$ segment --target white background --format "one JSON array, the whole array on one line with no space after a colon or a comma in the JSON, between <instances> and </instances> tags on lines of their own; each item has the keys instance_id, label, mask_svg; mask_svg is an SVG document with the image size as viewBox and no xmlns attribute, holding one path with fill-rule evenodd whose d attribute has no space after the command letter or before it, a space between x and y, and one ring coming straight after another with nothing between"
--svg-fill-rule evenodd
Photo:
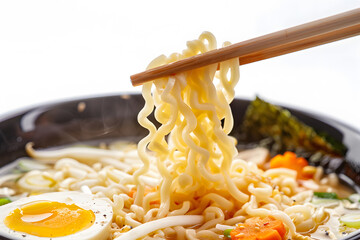
<instances>
[{"instance_id":1,"label":"white background","mask_svg":"<svg viewBox=\"0 0 360 240\"><path fill-rule=\"evenodd\" d=\"M298 1L288 0L210 1L187 0L177 1L89 1L54 1L50 0L38 1L0 1L0 115L43 103L97 95L118 94L122 92L140 92L140 87L132 87L129 76L143 70L151 60L162 53L167 54L184 49L186 40L197 38L202 31L211 31L217 37L219 45L226 39L234 43L359 7L360 0L304 0ZM321 113L342 121L360 129L360 36L354 38L247 65L241 67L241 78L236 90L239 97L253 98L256 94L270 101Z\"/></svg>"}]
</instances>

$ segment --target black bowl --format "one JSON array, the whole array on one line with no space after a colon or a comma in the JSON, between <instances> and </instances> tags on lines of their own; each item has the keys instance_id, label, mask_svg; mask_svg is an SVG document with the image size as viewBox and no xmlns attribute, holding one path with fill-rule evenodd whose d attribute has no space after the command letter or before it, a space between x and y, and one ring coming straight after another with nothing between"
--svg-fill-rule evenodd
<instances>
[{"instance_id":1,"label":"black bowl","mask_svg":"<svg viewBox=\"0 0 360 240\"><path fill-rule=\"evenodd\" d=\"M124 139L132 141L137 141L147 134L147 130L143 129L137 122L137 114L145 103L141 95L133 95L108 96L82 99L44 105L26 110L18 113L0 118L0 167L10 163L19 157L26 156L25 145L29 142L34 142L36 149L54 147L81 142L93 143L103 141L107 142L116 139ZM336 172L342 181L354 188L356 192L360 192L360 132L355 129L328 117L290 108L292 114L318 131L325 132L337 140L342 141L348 148L345 162L329 164L330 171ZM242 122L249 100L235 99L231 105L234 117L234 128L233 133L238 130ZM360 239L360 234L345 239Z\"/></svg>"}]
</instances>

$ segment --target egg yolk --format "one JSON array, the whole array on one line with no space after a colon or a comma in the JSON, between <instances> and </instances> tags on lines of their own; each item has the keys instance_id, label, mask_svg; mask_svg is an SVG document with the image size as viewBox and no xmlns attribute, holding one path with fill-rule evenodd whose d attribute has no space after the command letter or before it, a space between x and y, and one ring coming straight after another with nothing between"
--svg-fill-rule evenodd
<instances>
[{"instance_id":1,"label":"egg yolk","mask_svg":"<svg viewBox=\"0 0 360 240\"><path fill-rule=\"evenodd\" d=\"M24 205L20 208L15 209L6 217L4 222L7 227L13 230L22 232L41 237L58 237L70 235L88 228L95 222L95 214L90 210L86 210L77 206L78 205L49 201L38 201Z\"/></svg>"}]
</instances>

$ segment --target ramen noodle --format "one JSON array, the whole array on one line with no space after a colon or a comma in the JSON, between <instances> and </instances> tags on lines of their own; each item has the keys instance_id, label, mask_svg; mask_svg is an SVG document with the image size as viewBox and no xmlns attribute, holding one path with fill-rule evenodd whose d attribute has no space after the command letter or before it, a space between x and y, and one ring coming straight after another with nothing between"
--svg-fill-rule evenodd
<instances>
[{"instance_id":1,"label":"ramen noodle","mask_svg":"<svg viewBox=\"0 0 360 240\"><path fill-rule=\"evenodd\" d=\"M271 167L267 150L259 148L238 152L235 138L228 136L233 127L232 113L229 105L235 94L234 89L239 79L239 62L237 58L220 63L220 71L215 64L175 75L158 79L143 85L142 93L146 103L138 115L138 123L150 132L138 144L115 142L98 148L84 147L73 147L51 150L35 150L30 142L27 146L27 152L40 165L22 175L12 189L27 196L47 192L56 192L79 191L104 200L111 205L113 213L109 238L118 240L141 239L256 239L259 233L265 239L337 239L356 230L356 226L349 224L341 217L349 213L358 213L358 194L351 195L352 201L348 197L352 192L343 191L335 174L324 175L322 167L304 166L300 169L280 165ZM184 52L159 57L150 63L149 68L169 63L215 49L217 45L215 38L211 33L205 32L197 40L189 41ZM160 124L158 128L147 118L152 112ZM265 238L265 229L278 238ZM274 224L278 227L268 230L268 226ZM27 158L18 160L26 163ZM277 160L272 160L271 164L275 164ZM251 231L242 231L251 227ZM231 44L227 42L223 46Z\"/></svg>"}]
</instances>

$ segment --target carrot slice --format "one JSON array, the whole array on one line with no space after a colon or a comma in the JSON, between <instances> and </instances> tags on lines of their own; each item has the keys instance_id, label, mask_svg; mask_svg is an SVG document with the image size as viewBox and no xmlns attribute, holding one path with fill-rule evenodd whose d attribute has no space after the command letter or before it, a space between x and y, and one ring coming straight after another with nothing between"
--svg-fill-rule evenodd
<instances>
[{"instance_id":1,"label":"carrot slice","mask_svg":"<svg viewBox=\"0 0 360 240\"><path fill-rule=\"evenodd\" d=\"M312 174L310 174L306 173L302 170L309 165L306 159L302 157L297 157L295 153L287 151L282 155L277 155L270 160L270 168L286 168L291 169L297 171L297 178L300 179L307 179L312 178Z\"/></svg>"},{"instance_id":2,"label":"carrot slice","mask_svg":"<svg viewBox=\"0 0 360 240\"><path fill-rule=\"evenodd\" d=\"M271 228L275 230L279 233L280 236L285 236L286 232L286 230L283 223L279 220L277 221L271 221L269 224L269 228Z\"/></svg>"},{"instance_id":3,"label":"carrot slice","mask_svg":"<svg viewBox=\"0 0 360 240\"><path fill-rule=\"evenodd\" d=\"M231 239L234 240L283 240L286 234L286 230L284 225L281 221L274 218L270 216L263 218L257 217L249 218L244 222L246 223L238 224L236 228L230 232Z\"/></svg>"},{"instance_id":4,"label":"carrot slice","mask_svg":"<svg viewBox=\"0 0 360 240\"><path fill-rule=\"evenodd\" d=\"M258 232L257 239L258 240L282 240L282 238L278 231L277 231L273 229L268 229L264 231L263 231L259 233Z\"/></svg>"}]
</instances>

